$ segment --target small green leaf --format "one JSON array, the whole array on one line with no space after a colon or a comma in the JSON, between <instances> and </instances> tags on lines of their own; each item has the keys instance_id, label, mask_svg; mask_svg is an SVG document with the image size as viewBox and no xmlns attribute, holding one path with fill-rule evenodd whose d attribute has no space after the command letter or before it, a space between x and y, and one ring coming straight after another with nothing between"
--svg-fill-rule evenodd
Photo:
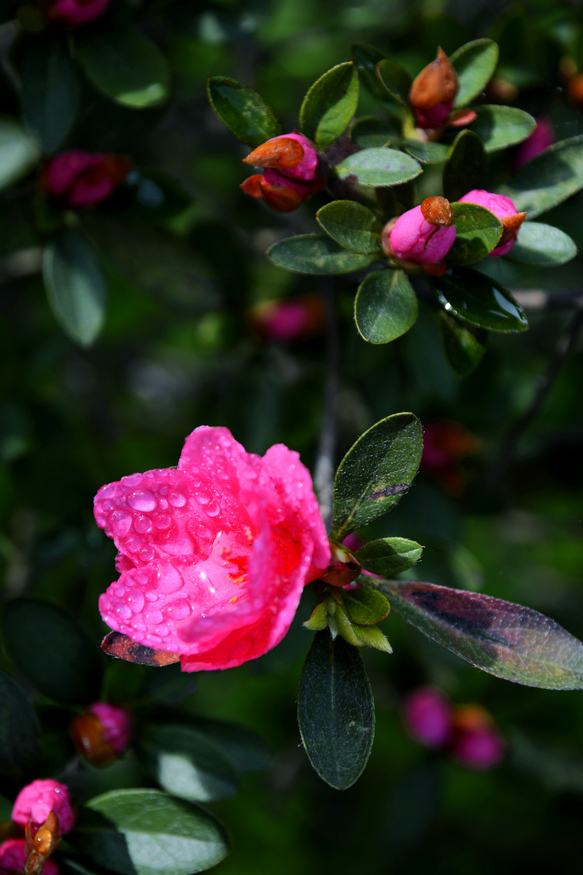
<instances>
[{"instance_id":1,"label":"small green leaf","mask_svg":"<svg viewBox=\"0 0 583 875\"><path fill-rule=\"evenodd\" d=\"M272 262L281 267L304 274L316 274L321 275L346 273L369 266L377 259L373 256L358 254L348 251L327 236L314 234L304 234L282 240L272 246L266 253Z\"/></svg>"},{"instance_id":2,"label":"small green leaf","mask_svg":"<svg viewBox=\"0 0 583 875\"><path fill-rule=\"evenodd\" d=\"M283 133L282 126L272 109L257 92L233 79L217 76L208 79L207 86L208 97L212 107L226 127L242 142L254 148L268 140Z\"/></svg>"},{"instance_id":3,"label":"small green leaf","mask_svg":"<svg viewBox=\"0 0 583 875\"><path fill-rule=\"evenodd\" d=\"M370 754L374 737L374 703L369 682L359 652L340 637L332 640L328 630L317 632L302 671L298 692L298 720L302 741L312 765L321 778L336 789L346 789L356 782L364 770Z\"/></svg>"},{"instance_id":4,"label":"small green leaf","mask_svg":"<svg viewBox=\"0 0 583 875\"><path fill-rule=\"evenodd\" d=\"M418 303L413 287L404 271L384 269L369 274L360 285L355 299L354 314L357 329L364 340L375 344L386 343L394 340L408 331L414 324L418 315Z\"/></svg>"},{"instance_id":5,"label":"small green leaf","mask_svg":"<svg viewBox=\"0 0 583 875\"><path fill-rule=\"evenodd\" d=\"M39 139L45 152L50 154L60 147L71 129L76 118L79 102L80 85L75 68L64 45L58 40L43 40L30 45L24 55L22 71L22 113L25 124Z\"/></svg>"},{"instance_id":6,"label":"small green leaf","mask_svg":"<svg viewBox=\"0 0 583 875\"><path fill-rule=\"evenodd\" d=\"M351 46L352 58L360 80L364 87L372 96L381 101L385 102L387 98L387 91L381 82L378 74L377 65L379 62L385 59L385 55L373 46L363 43L356 43Z\"/></svg>"},{"instance_id":7,"label":"small green leaf","mask_svg":"<svg viewBox=\"0 0 583 875\"><path fill-rule=\"evenodd\" d=\"M40 157L40 150L38 142L24 130L22 126L14 119L5 116L0 118L0 189L6 188L25 175L36 165Z\"/></svg>"},{"instance_id":8,"label":"small green leaf","mask_svg":"<svg viewBox=\"0 0 583 875\"><path fill-rule=\"evenodd\" d=\"M351 155L334 168L340 178L355 184L375 186L393 186L413 179L423 172L417 161L409 155L400 151L384 147L366 149Z\"/></svg>"},{"instance_id":9,"label":"small green leaf","mask_svg":"<svg viewBox=\"0 0 583 875\"><path fill-rule=\"evenodd\" d=\"M508 257L514 261L543 266L556 266L566 263L574 258L577 254L577 247L573 240L564 232L553 226L532 222L524 222L520 228L517 240L508 253Z\"/></svg>"},{"instance_id":10,"label":"small green leaf","mask_svg":"<svg viewBox=\"0 0 583 875\"><path fill-rule=\"evenodd\" d=\"M409 92L413 81L407 70L397 63L389 59L383 59L377 62L378 75L381 82L388 92L395 100L404 105L408 105Z\"/></svg>"},{"instance_id":11,"label":"small green leaf","mask_svg":"<svg viewBox=\"0 0 583 875\"><path fill-rule=\"evenodd\" d=\"M490 211L475 204L463 202L452 204L456 236L454 244L446 257L447 261L454 264L467 265L480 261L494 249L500 239L503 229L501 221Z\"/></svg>"},{"instance_id":12,"label":"small green leaf","mask_svg":"<svg viewBox=\"0 0 583 875\"><path fill-rule=\"evenodd\" d=\"M475 189L483 189L486 177L487 161L483 144L479 137L471 131L463 130L456 137L449 153L443 172L443 188L444 196L452 202L457 201L468 192Z\"/></svg>"},{"instance_id":13,"label":"small green leaf","mask_svg":"<svg viewBox=\"0 0 583 875\"><path fill-rule=\"evenodd\" d=\"M486 276L467 268L458 268L442 276L436 276L432 278L441 303L445 310L470 323L489 330L506 333L525 330L529 327L525 314L510 292L497 282Z\"/></svg>"},{"instance_id":14,"label":"small green leaf","mask_svg":"<svg viewBox=\"0 0 583 875\"><path fill-rule=\"evenodd\" d=\"M6 649L10 657L26 677L39 692L59 702L84 703L94 700L98 695L101 679L101 668L100 653L97 644L92 643L77 621L55 605L35 599L18 598L8 602L5 608L3 622Z\"/></svg>"},{"instance_id":15,"label":"small green leaf","mask_svg":"<svg viewBox=\"0 0 583 875\"><path fill-rule=\"evenodd\" d=\"M80 39L77 44L78 57L85 73L93 85L100 91L118 103L135 108L145 108L161 104L167 99L169 91L169 72L164 55L159 50L155 43L134 28L122 28L108 33L93 33Z\"/></svg>"},{"instance_id":16,"label":"small green leaf","mask_svg":"<svg viewBox=\"0 0 583 875\"><path fill-rule=\"evenodd\" d=\"M90 800L83 806L78 824L69 838L90 860L119 875L192 875L210 868L225 858L230 851L230 843L224 827L211 813L193 803L170 797L158 790L131 788L111 791Z\"/></svg>"},{"instance_id":17,"label":"small green leaf","mask_svg":"<svg viewBox=\"0 0 583 875\"><path fill-rule=\"evenodd\" d=\"M340 200L331 202L319 210L316 216L319 223L329 236L344 248L358 253L370 255L381 255L380 238L382 230L382 224L368 208L354 201L346 201Z\"/></svg>"},{"instance_id":18,"label":"small green leaf","mask_svg":"<svg viewBox=\"0 0 583 875\"><path fill-rule=\"evenodd\" d=\"M529 221L559 204L583 188L583 134L554 144L522 167L509 183L502 188L500 192L512 198L518 211L527 211Z\"/></svg>"},{"instance_id":19,"label":"small green leaf","mask_svg":"<svg viewBox=\"0 0 583 875\"><path fill-rule=\"evenodd\" d=\"M313 610L308 620L302 624L305 628L311 631L323 631L328 625L328 613L326 605L324 602L320 602Z\"/></svg>"},{"instance_id":20,"label":"small green leaf","mask_svg":"<svg viewBox=\"0 0 583 875\"><path fill-rule=\"evenodd\" d=\"M336 474L333 491L333 505L334 523L332 535L334 540L341 542L346 535L392 509L407 491L418 470L423 446L422 427L418 419L412 413L400 413L388 417L377 423L362 435L344 457Z\"/></svg>"},{"instance_id":21,"label":"small green leaf","mask_svg":"<svg viewBox=\"0 0 583 875\"><path fill-rule=\"evenodd\" d=\"M370 541L354 554L362 567L374 574L379 574L386 577L391 577L406 570L419 561L424 548L417 542L398 537L391 537Z\"/></svg>"},{"instance_id":22,"label":"small green leaf","mask_svg":"<svg viewBox=\"0 0 583 875\"><path fill-rule=\"evenodd\" d=\"M55 317L67 335L76 342L84 346L90 345L100 333L105 317L106 288L100 267L92 248L83 236L74 231L66 230L59 233L46 247L43 258L43 275L49 304Z\"/></svg>"},{"instance_id":23,"label":"small green leaf","mask_svg":"<svg viewBox=\"0 0 583 875\"><path fill-rule=\"evenodd\" d=\"M527 138L534 130L536 126L536 120L527 113L517 108L500 105L484 105L476 108L477 118L470 124L470 130L479 136L487 153L498 151L521 142Z\"/></svg>"},{"instance_id":24,"label":"small green leaf","mask_svg":"<svg viewBox=\"0 0 583 875\"><path fill-rule=\"evenodd\" d=\"M472 332L468 327L447 312L442 311L440 315L440 323L446 356L455 374L460 377L465 377L474 371L485 354L485 347Z\"/></svg>"},{"instance_id":25,"label":"small green leaf","mask_svg":"<svg viewBox=\"0 0 583 875\"><path fill-rule=\"evenodd\" d=\"M456 72L458 79L458 89L454 104L455 108L466 106L483 91L493 75L498 62L499 52L497 44L489 39L477 39L463 45L451 55L450 60Z\"/></svg>"},{"instance_id":26,"label":"small green leaf","mask_svg":"<svg viewBox=\"0 0 583 875\"><path fill-rule=\"evenodd\" d=\"M449 153L449 149L445 144L434 142L424 142L419 140L407 139L403 141L403 145L409 154L422 164L437 164L446 160Z\"/></svg>"},{"instance_id":27,"label":"small green leaf","mask_svg":"<svg viewBox=\"0 0 583 875\"><path fill-rule=\"evenodd\" d=\"M532 609L479 593L457 590L429 583L402 581L389 581L373 585L388 596L393 610L439 644L473 665L498 677L529 686L562 690L583 688L583 644L553 620Z\"/></svg>"},{"instance_id":28,"label":"small green leaf","mask_svg":"<svg viewBox=\"0 0 583 875\"><path fill-rule=\"evenodd\" d=\"M375 624L385 619L390 612L390 605L387 599L377 590L362 588L363 589L347 590L343 592L343 601L348 617L352 623L360 625L370 625Z\"/></svg>"},{"instance_id":29,"label":"small green leaf","mask_svg":"<svg viewBox=\"0 0 583 875\"><path fill-rule=\"evenodd\" d=\"M353 630L361 646L367 646L383 652L391 654L393 651L389 641L382 631L376 626L362 626L354 625Z\"/></svg>"},{"instance_id":30,"label":"small green leaf","mask_svg":"<svg viewBox=\"0 0 583 875\"><path fill-rule=\"evenodd\" d=\"M313 84L304 98L299 115L300 127L303 133L315 142L319 149L324 151L346 131L356 111L358 103L358 75L352 62L345 62L334 67L328 71Z\"/></svg>"},{"instance_id":31,"label":"small green leaf","mask_svg":"<svg viewBox=\"0 0 583 875\"><path fill-rule=\"evenodd\" d=\"M176 797L195 802L205 802L227 798L238 792L238 781L232 765L218 747L190 726L175 724L150 725L143 726L136 740L136 751L146 768L164 790Z\"/></svg>"},{"instance_id":32,"label":"small green leaf","mask_svg":"<svg viewBox=\"0 0 583 875\"><path fill-rule=\"evenodd\" d=\"M374 117L366 116L355 121L350 130L350 136L353 144L359 149L378 148L388 146L392 138L396 136L396 132L395 127L385 120Z\"/></svg>"},{"instance_id":33,"label":"small green leaf","mask_svg":"<svg viewBox=\"0 0 583 875\"><path fill-rule=\"evenodd\" d=\"M41 754L41 736L40 729L34 709L24 692L16 681L6 673L0 671L0 785L6 785L8 792L13 792L29 779L36 776Z\"/></svg>"}]
</instances>

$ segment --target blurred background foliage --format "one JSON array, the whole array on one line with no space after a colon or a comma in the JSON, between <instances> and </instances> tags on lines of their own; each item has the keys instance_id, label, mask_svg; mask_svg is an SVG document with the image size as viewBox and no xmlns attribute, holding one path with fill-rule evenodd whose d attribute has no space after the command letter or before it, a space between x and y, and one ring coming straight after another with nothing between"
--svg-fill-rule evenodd
<instances>
[{"instance_id":1,"label":"blurred background foliage","mask_svg":"<svg viewBox=\"0 0 583 875\"><path fill-rule=\"evenodd\" d=\"M127 473L175 465L185 436L199 424L226 425L248 450L261 453L274 442L285 442L312 466L319 436L325 372L325 328L292 343L264 339L251 314L259 302L322 292L319 278L293 276L269 264L262 253L277 238L315 228L311 206L289 215L274 214L239 191L248 170L239 162L246 152L214 116L205 96L206 76L229 75L259 90L292 130L302 97L312 81L334 64L348 60L351 41L370 42L415 73L433 58L438 44L448 53L468 40L488 35L500 43L501 59L495 84L505 101L552 120L558 140L583 132L581 105L565 77L583 69L583 5L565 0L518 3L446 0L211 2L119 2L120 14L158 44L171 70L170 100L141 111L116 104L83 81L80 113L62 147L129 154L138 166L172 178L188 207L173 217L121 223L113 205L83 215L83 226L94 242L107 278L108 298L105 328L95 344L83 350L62 333L46 303L40 272L40 249L46 234L31 214L32 176L0 194L0 329L2 397L0 403L0 556L5 600L28 593L59 605L79 618L97 647L104 632L96 601L113 577L114 548L93 524L92 499L98 487ZM456 660L393 617L383 623L395 655L365 654L377 704L377 732L371 760L361 781L343 794L330 789L313 772L301 747L295 719L295 695L301 665L312 636L299 623L310 614L309 595L287 638L270 655L236 670L200 675L184 706L195 714L241 721L264 736L274 753L268 771L244 778L242 794L214 806L233 834L234 849L221 872L313 875L324 866L340 873L465 873L565 870L579 859L583 804L582 694L525 689L491 678ZM365 537L399 534L425 544L424 561L413 571L424 580L481 591L537 608L583 638L583 501L583 430L580 395L583 373L580 343L570 351L534 420L513 439L573 322L577 306L528 309L530 330L522 335L494 337L478 370L461 381L448 369L434 313L426 311L406 337L376 348L360 340L351 321L355 279L333 279L341 321L341 375L338 458L366 428L394 411L412 410L428 428L434 420L459 422L477 438L472 454L453 462L455 481L426 466L396 512L361 534ZM418 746L404 732L399 707L405 692L426 681L438 685L457 701L479 701L490 711L508 742L508 756L496 770L478 774ZM555 295L582 291L580 257L568 265L543 273L500 266L511 289ZM14 69L19 50L13 21L0 27L3 56L0 89L4 114L21 115ZM144 785L131 753L95 776L95 787ZM583 246L580 194L551 213L547 219ZM118 701L144 675L166 670L111 667ZM49 764L56 742L48 729L45 755ZM0 668L18 674L1 650Z\"/></svg>"}]
</instances>

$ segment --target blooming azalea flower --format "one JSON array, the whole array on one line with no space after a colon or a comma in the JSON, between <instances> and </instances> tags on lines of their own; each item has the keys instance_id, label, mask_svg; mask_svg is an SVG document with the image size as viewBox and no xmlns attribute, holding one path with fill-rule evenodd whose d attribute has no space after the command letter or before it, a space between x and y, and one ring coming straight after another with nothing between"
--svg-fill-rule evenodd
<instances>
[{"instance_id":1,"label":"blooming azalea flower","mask_svg":"<svg viewBox=\"0 0 583 875\"><path fill-rule=\"evenodd\" d=\"M99 607L104 621L114 630L140 645L175 655L184 671L235 667L268 651L282 639L292 622L304 585L322 575L330 562L330 549L309 475L296 453L281 445L272 446L262 458L246 452L226 428L199 427L187 438L177 468L155 470L129 476L101 488L95 499L95 520L119 548L117 567L122 576L100 598Z\"/></svg>"}]
</instances>

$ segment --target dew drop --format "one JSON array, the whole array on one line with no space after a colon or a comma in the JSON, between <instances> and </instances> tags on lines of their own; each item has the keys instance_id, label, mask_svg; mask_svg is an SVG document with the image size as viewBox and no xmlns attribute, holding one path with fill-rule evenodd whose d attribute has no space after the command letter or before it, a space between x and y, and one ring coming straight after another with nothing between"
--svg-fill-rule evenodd
<instances>
[{"instance_id":1,"label":"dew drop","mask_svg":"<svg viewBox=\"0 0 583 875\"><path fill-rule=\"evenodd\" d=\"M192 611L189 601L185 598L181 598L169 603L165 608L164 612L168 618L174 620L174 621L183 620L189 617Z\"/></svg>"},{"instance_id":2,"label":"dew drop","mask_svg":"<svg viewBox=\"0 0 583 875\"><path fill-rule=\"evenodd\" d=\"M207 515L213 518L219 514L220 510L219 505L213 500L205 509Z\"/></svg>"},{"instance_id":3,"label":"dew drop","mask_svg":"<svg viewBox=\"0 0 583 875\"><path fill-rule=\"evenodd\" d=\"M164 570L163 574L161 574L158 584L158 591L164 593L171 593L178 592L184 586L184 581L177 569L169 565Z\"/></svg>"},{"instance_id":4,"label":"dew drop","mask_svg":"<svg viewBox=\"0 0 583 875\"><path fill-rule=\"evenodd\" d=\"M139 589L136 588L131 590L126 599L126 603L134 614L139 614L143 610L145 602L143 594Z\"/></svg>"},{"instance_id":5,"label":"dew drop","mask_svg":"<svg viewBox=\"0 0 583 875\"><path fill-rule=\"evenodd\" d=\"M136 486L141 482L143 474L136 473L136 474L126 476L122 478L122 482L127 486Z\"/></svg>"},{"instance_id":6,"label":"dew drop","mask_svg":"<svg viewBox=\"0 0 583 875\"><path fill-rule=\"evenodd\" d=\"M165 485L161 487L159 491L160 495L165 496L168 494L169 489L168 485Z\"/></svg>"},{"instance_id":7,"label":"dew drop","mask_svg":"<svg viewBox=\"0 0 583 875\"><path fill-rule=\"evenodd\" d=\"M166 624L162 623L156 627L154 631L158 635L163 638L168 636L170 629Z\"/></svg>"},{"instance_id":8,"label":"dew drop","mask_svg":"<svg viewBox=\"0 0 583 875\"><path fill-rule=\"evenodd\" d=\"M125 620L129 619L132 615L130 608L125 604L120 604L116 609L117 614L120 618Z\"/></svg>"},{"instance_id":9,"label":"dew drop","mask_svg":"<svg viewBox=\"0 0 583 875\"><path fill-rule=\"evenodd\" d=\"M110 526L114 536L120 537L124 537L130 529L132 521L131 514L126 511L116 511L111 514L110 521Z\"/></svg>"},{"instance_id":10,"label":"dew drop","mask_svg":"<svg viewBox=\"0 0 583 875\"><path fill-rule=\"evenodd\" d=\"M104 499L109 498L114 496L116 491L116 483L112 483L104 486L99 490L98 494L100 499Z\"/></svg>"},{"instance_id":11,"label":"dew drop","mask_svg":"<svg viewBox=\"0 0 583 875\"><path fill-rule=\"evenodd\" d=\"M153 548L149 545L142 547L139 553L139 558L144 562L149 562L153 559L155 554Z\"/></svg>"},{"instance_id":12,"label":"dew drop","mask_svg":"<svg viewBox=\"0 0 583 875\"><path fill-rule=\"evenodd\" d=\"M148 590L145 594L145 598L149 603L153 603L158 601L158 597L155 592L149 591Z\"/></svg>"},{"instance_id":13,"label":"dew drop","mask_svg":"<svg viewBox=\"0 0 583 875\"><path fill-rule=\"evenodd\" d=\"M150 625L160 624L163 620L163 614L158 609L152 608L145 611L143 615L145 620Z\"/></svg>"},{"instance_id":14,"label":"dew drop","mask_svg":"<svg viewBox=\"0 0 583 875\"><path fill-rule=\"evenodd\" d=\"M142 534L146 533L151 530L152 526L152 522L150 518L146 516L139 516L134 520L133 524L134 528L138 533Z\"/></svg>"},{"instance_id":15,"label":"dew drop","mask_svg":"<svg viewBox=\"0 0 583 875\"><path fill-rule=\"evenodd\" d=\"M169 514L161 514L155 518L154 523L157 529L163 530L169 528L172 522L172 520Z\"/></svg>"},{"instance_id":16,"label":"dew drop","mask_svg":"<svg viewBox=\"0 0 583 875\"><path fill-rule=\"evenodd\" d=\"M184 494L180 492L170 492L168 499L169 503L174 507L179 508L185 505L187 500Z\"/></svg>"},{"instance_id":17,"label":"dew drop","mask_svg":"<svg viewBox=\"0 0 583 875\"><path fill-rule=\"evenodd\" d=\"M195 492L195 498L198 503L202 506L206 506L211 502L212 498L210 494L202 491Z\"/></svg>"},{"instance_id":18,"label":"dew drop","mask_svg":"<svg viewBox=\"0 0 583 875\"><path fill-rule=\"evenodd\" d=\"M157 500L151 491L147 490L138 490L128 495L127 502L133 509L144 513L154 511L157 506Z\"/></svg>"},{"instance_id":19,"label":"dew drop","mask_svg":"<svg viewBox=\"0 0 583 875\"><path fill-rule=\"evenodd\" d=\"M125 538L124 543L124 547L128 552L135 553L139 550L142 543L141 539L137 535L131 534Z\"/></svg>"},{"instance_id":20,"label":"dew drop","mask_svg":"<svg viewBox=\"0 0 583 875\"><path fill-rule=\"evenodd\" d=\"M160 508L163 510L167 510L168 508L168 501L165 499L161 499L160 502Z\"/></svg>"}]
</instances>

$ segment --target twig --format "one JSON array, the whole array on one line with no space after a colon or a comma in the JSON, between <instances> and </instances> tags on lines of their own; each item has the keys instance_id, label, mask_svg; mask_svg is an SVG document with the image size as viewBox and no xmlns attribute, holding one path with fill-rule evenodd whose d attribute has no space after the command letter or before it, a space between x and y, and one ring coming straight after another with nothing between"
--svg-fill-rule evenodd
<instances>
[{"instance_id":1,"label":"twig","mask_svg":"<svg viewBox=\"0 0 583 875\"><path fill-rule=\"evenodd\" d=\"M315 467L314 482L319 501L321 514L327 531L331 531L332 519L332 499L334 472L334 462L336 443L336 427L337 399L339 379L339 355L338 326L335 305L335 294L332 282L328 281L324 288L324 292L327 314L327 371L324 404L324 410L318 452Z\"/></svg>"},{"instance_id":2,"label":"twig","mask_svg":"<svg viewBox=\"0 0 583 875\"><path fill-rule=\"evenodd\" d=\"M548 292L541 290L515 291L513 294L518 303L525 309L530 310L562 310L566 309L583 310L583 288L582 290L559 292Z\"/></svg>"}]
</instances>

